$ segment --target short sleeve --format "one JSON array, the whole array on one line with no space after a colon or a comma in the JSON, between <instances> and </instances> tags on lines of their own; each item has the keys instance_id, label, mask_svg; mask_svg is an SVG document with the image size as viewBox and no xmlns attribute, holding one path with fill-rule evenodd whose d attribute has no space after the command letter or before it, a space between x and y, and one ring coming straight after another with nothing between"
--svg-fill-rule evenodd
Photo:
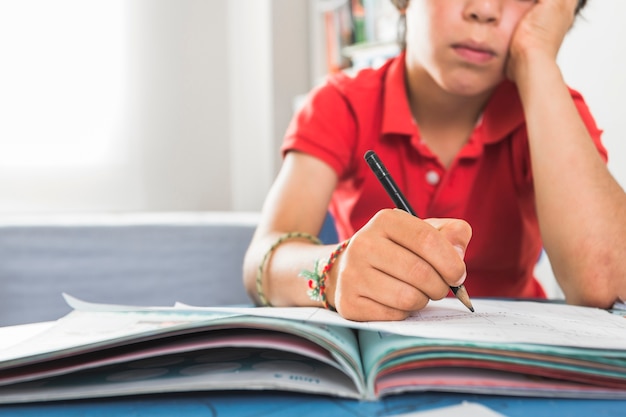
<instances>
[{"instance_id":1,"label":"short sleeve","mask_svg":"<svg viewBox=\"0 0 626 417\"><path fill-rule=\"evenodd\" d=\"M318 158L333 168L340 178L349 168L356 140L356 121L350 105L346 98L334 84L328 83L311 91L304 104L292 119L289 125L281 149L282 156L291 151L299 151Z\"/></svg>"},{"instance_id":2,"label":"short sleeve","mask_svg":"<svg viewBox=\"0 0 626 417\"><path fill-rule=\"evenodd\" d=\"M585 124L590 135L600 155L606 164L608 160L608 153L601 140L603 131L599 129L593 116L584 99L580 93L574 90L570 89L571 94L575 104L582 119Z\"/></svg>"}]
</instances>

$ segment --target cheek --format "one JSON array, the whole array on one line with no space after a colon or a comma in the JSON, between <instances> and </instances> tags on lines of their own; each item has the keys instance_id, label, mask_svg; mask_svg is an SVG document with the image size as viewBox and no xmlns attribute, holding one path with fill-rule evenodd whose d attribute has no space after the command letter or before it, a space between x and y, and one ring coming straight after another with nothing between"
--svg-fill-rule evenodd
<instances>
[{"instance_id":1,"label":"cheek","mask_svg":"<svg viewBox=\"0 0 626 417\"><path fill-rule=\"evenodd\" d=\"M534 4L534 2L528 2L526 3L520 3L519 7L509 10L509 12L504 14L500 24L500 28L504 36L509 42L512 37L519 24L524 18Z\"/></svg>"},{"instance_id":2,"label":"cheek","mask_svg":"<svg viewBox=\"0 0 626 417\"><path fill-rule=\"evenodd\" d=\"M412 53L419 57L421 61L433 53L433 49L438 42L438 36L437 31L433 29L435 27L428 25L430 24L422 19L418 21L407 22L407 34L406 32L407 48L411 49Z\"/></svg>"},{"instance_id":3,"label":"cheek","mask_svg":"<svg viewBox=\"0 0 626 417\"><path fill-rule=\"evenodd\" d=\"M500 25L498 31L498 42L504 50L508 51L513 37L521 19L515 16L512 16L508 18L503 18Z\"/></svg>"}]
</instances>

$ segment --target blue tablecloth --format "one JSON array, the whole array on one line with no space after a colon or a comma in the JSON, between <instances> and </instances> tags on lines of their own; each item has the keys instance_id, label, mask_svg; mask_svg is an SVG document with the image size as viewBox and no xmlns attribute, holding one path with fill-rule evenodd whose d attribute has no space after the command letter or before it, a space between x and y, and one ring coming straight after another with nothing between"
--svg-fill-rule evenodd
<instances>
[{"instance_id":1,"label":"blue tablecloth","mask_svg":"<svg viewBox=\"0 0 626 417\"><path fill-rule=\"evenodd\" d=\"M362 402L329 397L300 394L268 392L236 392L151 396L4 406L0 407L0 416L46 417L61 416L65 417L144 416L156 417L163 416L268 416L276 417L291 416L303 417L310 416L320 417L341 416L390 416L458 404L464 401L480 403L508 417L539 417L543 416L556 417L580 416L605 417L626 415L626 401L527 398L495 396L434 393L416 393L390 396L378 402Z\"/></svg>"}]
</instances>

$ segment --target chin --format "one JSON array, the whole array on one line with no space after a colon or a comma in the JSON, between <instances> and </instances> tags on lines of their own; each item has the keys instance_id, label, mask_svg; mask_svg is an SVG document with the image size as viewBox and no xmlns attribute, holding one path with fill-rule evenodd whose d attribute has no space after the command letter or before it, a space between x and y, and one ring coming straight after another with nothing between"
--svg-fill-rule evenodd
<instances>
[{"instance_id":1,"label":"chin","mask_svg":"<svg viewBox=\"0 0 626 417\"><path fill-rule=\"evenodd\" d=\"M485 79L485 77L472 77L468 76L447 80L440 84L443 89L450 94L466 97L473 97L488 94L492 91L503 81L503 77Z\"/></svg>"},{"instance_id":2,"label":"chin","mask_svg":"<svg viewBox=\"0 0 626 417\"><path fill-rule=\"evenodd\" d=\"M494 87L486 88L478 88L475 86L467 86L463 87L458 87L445 90L450 94L458 96L467 97L474 97L486 94L492 91Z\"/></svg>"}]
</instances>

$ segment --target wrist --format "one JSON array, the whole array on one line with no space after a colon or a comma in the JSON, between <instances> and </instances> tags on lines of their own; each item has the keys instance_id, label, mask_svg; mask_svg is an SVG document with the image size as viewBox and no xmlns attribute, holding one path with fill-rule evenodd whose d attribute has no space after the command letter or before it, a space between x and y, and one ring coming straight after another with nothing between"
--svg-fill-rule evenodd
<instances>
[{"instance_id":1,"label":"wrist","mask_svg":"<svg viewBox=\"0 0 626 417\"><path fill-rule=\"evenodd\" d=\"M520 96L522 99L531 92L533 88L539 88L543 89L545 85L550 85L557 81L563 81L561 71L555 59L545 54L536 52L531 54L528 53L514 57L511 57L513 69L509 71L509 77L517 85Z\"/></svg>"},{"instance_id":2,"label":"wrist","mask_svg":"<svg viewBox=\"0 0 626 417\"><path fill-rule=\"evenodd\" d=\"M311 300L321 303L324 308L334 310L334 301L335 285L336 279L330 279L334 269L334 277L336 277L336 268L333 268L340 255L347 247L349 243L349 239L338 245L325 262L317 260L312 271L306 270L301 271L299 276L308 280L307 285L307 294ZM329 284L332 281L330 293L329 292Z\"/></svg>"},{"instance_id":3,"label":"wrist","mask_svg":"<svg viewBox=\"0 0 626 417\"><path fill-rule=\"evenodd\" d=\"M305 239L317 245L322 243L318 237L304 232L290 232L282 235L272 244L263 257L257 269L256 280L257 299L261 306L272 306L267 295L264 283L265 267L276 248L288 240L299 239Z\"/></svg>"}]
</instances>

